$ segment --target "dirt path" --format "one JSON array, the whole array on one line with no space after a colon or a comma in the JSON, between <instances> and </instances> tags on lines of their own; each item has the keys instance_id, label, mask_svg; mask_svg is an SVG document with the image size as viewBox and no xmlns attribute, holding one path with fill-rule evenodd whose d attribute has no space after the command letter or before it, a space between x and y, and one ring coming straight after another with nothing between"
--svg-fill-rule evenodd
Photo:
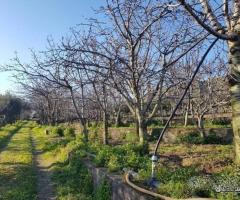
<instances>
[{"instance_id":1,"label":"dirt path","mask_svg":"<svg viewBox=\"0 0 240 200\"><path fill-rule=\"evenodd\" d=\"M49 163L45 162L41 155L44 153L40 150L36 150L37 142L37 141L32 138L31 138L34 151L34 160L37 170L37 177L38 181L37 192L38 190L37 199L40 200L56 200L55 194L54 193L54 189L53 185L51 181L51 171L49 170L51 163Z\"/></svg>"}]
</instances>

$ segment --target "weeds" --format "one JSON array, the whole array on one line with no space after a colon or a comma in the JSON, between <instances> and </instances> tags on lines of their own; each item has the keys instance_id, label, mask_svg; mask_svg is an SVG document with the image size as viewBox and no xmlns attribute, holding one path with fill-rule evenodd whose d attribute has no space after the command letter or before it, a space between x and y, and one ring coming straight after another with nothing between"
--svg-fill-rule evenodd
<instances>
[{"instance_id":1,"label":"weeds","mask_svg":"<svg viewBox=\"0 0 240 200\"><path fill-rule=\"evenodd\" d=\"M201 136L199 132L191 132L191 133L184 135L182 135L177 138L177 142L180 143L197 144L226 144L221 137L217 136L215 133L211 132L207 135L204 137Z\"/></svg>"}]
</instances>

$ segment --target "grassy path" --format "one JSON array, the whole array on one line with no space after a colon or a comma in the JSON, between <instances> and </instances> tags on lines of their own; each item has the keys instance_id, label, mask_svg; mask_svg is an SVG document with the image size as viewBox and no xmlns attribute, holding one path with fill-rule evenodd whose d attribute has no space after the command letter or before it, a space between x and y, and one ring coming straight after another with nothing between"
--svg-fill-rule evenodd
<instances>
[{"instance_id":1,"label":"grassy path","mask_svg":"<svg viewBox=\"0 0 240 200\"><path fill-rule=\"evenodd\" d=\"M54 200L56 199L53 185L51 181L51 173L50 168L52 164L52 162L47 162L45 158L44 157L44 150L40 147L43 141L41 140L45 138L38 137L35 135L34 134L32 138L31 136L32 141L32 145L34 149L34 163L36 167L37 177L38 182L37 187L37 199L40 200Z\"/></svg>"},{"instance_id":2,"label":"grassy path","mask_svg":"<svg viewBox=\"0 0 240 200\"><path fill-rule=\"evenodd\" d=\"M21 128L21 124L16 124L14 125L7 125L3 127L0 128L0 151L4 150L8 143L11 139L14 134Z\"/></svg>"},{"instance_id":3,"label":"grassy path","mask_svg":"<svg viewBox=\"0 0 240 200\"><path fill-rule=\"evenodd\" d=\"M108 199L104 193L93 190L92 176L82 161L80 154L77 150L78 149L85 145L81 138L67 137L58 137L54 134L46 135L44 132L47 126L40 126L33 122L19 122L14 125L7 125L6 127L0 128L0 200L85 200L97 200ZM102 194L105 198L99 198Z\"/></svg>"},{"instance_id":4,"label":"grassy path","mask_svg":"<svg viewBox=\"0 0 240 200\"><path fill-rule=\"evenodd\" d=\"M56 200L103 200L100 198L93 198L93 191L92 178L90 173L85 166L84 166L80 157L78 154L73 154L72 153L70 157L70 152L74 152L77 146L83 144L80 139L79 144L76 140L63 137L57 137L53 134L47 135L43 133L46 127L42 126L36 126L33 130L33 139L36 143L35 144L36 152L39 152L39 162L41 167L44 171L44 173L48 178L45 178L46 184L50 184L50 187L52 187L51 182L55 184L54 185L54 191L56 195ZM48 194L51 194L53 190L51 188ZM49 176L51 175L51 181L50 181ZM39 182L41 183L41 179Z\"/></svg>"},{"instance_id":5,"label":"grassy path","mask_svg":"<svg viewBox=\"0 0 240 200\"><path fill-rule=\"evenodd\" d=\"M26 123L22 123L19 128L17 124L14 130L16 134L10 133L11 137L9 137L9 141L5 139L5 147L0 154L0 200L36 200L36 176L35 169L33 163L32 147L30 135L30 129Z\"/></svg>"},{"instance_id":6,"label":"grassy path","mask_svg":"<svg viewBox=\"0 0 240 200\"><path fill-rule=\"evenodd\" d=\"M44 156L45 152L43 148L47 139L44 134L35 135L33 131L33 127L37 124L33 124L30 122L20 122L13 125L8 125L0 129L0 200L56 200L55 196L53 186L51 182L51 177L50 168L53 163L53 159L46 159Z\"/></svg>"}]
</instances>

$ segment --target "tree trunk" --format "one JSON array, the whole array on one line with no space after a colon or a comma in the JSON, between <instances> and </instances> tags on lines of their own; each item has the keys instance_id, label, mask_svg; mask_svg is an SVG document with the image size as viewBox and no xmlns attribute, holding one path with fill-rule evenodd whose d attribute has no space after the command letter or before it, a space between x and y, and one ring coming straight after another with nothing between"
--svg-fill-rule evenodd
<instances>
[{"instance_id":1,"label":"tree trunk","mask_svg":"<svg viewBox=\"0 0 240 200\"><path fill-rule=\"evenodd\" d=\"M84 138L87 143L88 140L88 130L85 122L83 125L83 132Z\"/></svg>"},{"instance_id":2,"label":"tree trunk","mask_svg":"<svg viewBox=\"0 0 240 200\"><path fill-rule=\"evenodd\" d=\"M141 115L140 116L140 112L137 111L136 114L137 114L138 124L138 129L139 133L138 131L139 136L139 140L140 144L142 144L146 141L147 131L147 126L145 121Z\"/></svg>"},{"instance_id":3,"label":"tree trunk","mask_svg":"<svg viewBox=\"0 0 240 200\"><path fill-rule=\"evenodd\" d=\"M138 139L139 137L139 123L137 118L136 117L135 121L136 135Z\"/></svg>"},{"instance_id":4,"label":"tree trunk","mask_svg":"<svg viewBox=\"0 0 240 200\"><path fill-rule=\"evenodd\" d=\"M204 121L203 117L205 116L201 115L197 117L198 121L198 126L200 133L201 137L203 138L207 137L206 136L204 128Z\"/></svg>"},{"instance_id":5,"label":"tree trunk","mask_svg":"<svg viewBox=\"0 0 240 200\"><path fill-rule=\"evenodd\" d=\"M119 108L116 114L115 122L115 126L118 127L121 125L121 108Z\"/></svg>"},{"instance_id":6,"label":"tree trunk","mask_svg":"<svg viewBox=\"0 0 240 200\"><path fill-rule=\"evenodd\" d=\"M106 145L108 144L108 116L106 112L104 112L103 115L104 128L102 138L103 136L103 144Z\"/></svg>"},{"instance_id":7,"label":"tree trunk","mask_svg":"<svg viewBox=\"0 0 240 200\"><path fill-rule=\"evenodd\" d=\"M237 165L240 165L240 42L239 40L235 42L229 42L229 55L230 73L229 80L231 97L232 113L232 124L234 136L235 154L235 161Z\"/></svg>"},{"instance_id":8,"label":"tree trunk","mask_svg":"<svg viewBox=\"0 0 240 200\"><path fill-rule=\"evenodd\" d=\"M135 119L134 117L135 124L136 133L135 131L137 138L139 138L139 124L137 114L137 109L135 109L135 114L134 112Z\"/></svg>"},{"instance_id":9,"label":"tree trunk","mask_svg":"<svg viewBox=\"0 0 240 200\"><path fill-rule=\"evenodd\" d=\"M184 120L184 126L186 127L188 124L188 119L190 107L191 106L190 103L191 105L190 96L190 91L188 94L188 103L186 109Z\"/></svg>"},{"instance_id":10,"label":"tree trunk","mask_svg":"<svg viewBox=\"0 0 240 200\"><path fill-rule=\"evenodd\" d=\"M147 127L145 123L146 122L139 122L139 140L140 144L142 144L146 141L147 131Z\"/></svg>"},{"instance_id":11,"label":"tree trunk","mask_svg":"<svg viewBox=\"0 0 240 200\"><path fill-rule=\"evenodd\" d=\"M164 124L164 111L163 106L164 105L160 104L159 108L160 116L159 114L160 118L159 120L161 121L161 124Z\"/></svg>"},{"instance_id":12,"label":"tree trunk","mask_svg":"<svg viewBox=\"0 0 240 200\"><path fill-rule=\"evenodd\" d=\"M83 137L84 135L84 139L87 143L88 139L88 132L86 124L86 119L82 117L81 113L79 112L77 103L76 103L74 94L72 88L73 87L69 87L70 92L71 94L71 98L75 109L78 117L80 121L80 125L82 129Z\"/></svg>"},{"instance_id":13,"label":"tree trunk","mask_svg":"<svg viewBox=\"0 0 240 200\"><path fill-rule=\"evenodd\" d=\"M185 113L184 122L184 123L185 128L188 124L188 117L189 107L187 105L187 109Z\"/></svg>"}]
</instances>

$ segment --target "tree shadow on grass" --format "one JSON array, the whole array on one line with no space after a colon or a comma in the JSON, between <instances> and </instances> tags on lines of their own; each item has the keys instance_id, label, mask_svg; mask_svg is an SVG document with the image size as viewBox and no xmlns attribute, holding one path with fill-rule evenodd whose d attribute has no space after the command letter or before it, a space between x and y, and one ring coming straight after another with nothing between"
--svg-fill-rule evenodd
<instances>
[{"instance_id":1,"label":"tree shadow on grass","mask_svg":"<svg viewBox=\"0 0 240 200\"><path fill-rule=\"evenodd\" d=\"M2 166L1 170L2 172L0 175L0 200L35 200L36 198L36 174L34 170L32 165L21 164L11 163L7 163L10 165Z\"/></svg>"},{"instance_id":2,"label":"tree shadow on grass","mask_svg":"<svg viewBox=\"0 0 240 200\"><path fill-rule=\"evenodd\" d=\"M7 136L0 140L0 153L5 150L5 149L11 140L14 135L22 128L22 124L21 126L16 126L16 128L10 131L9 130L9 134Z\"/></svg>"}]
</instances>

